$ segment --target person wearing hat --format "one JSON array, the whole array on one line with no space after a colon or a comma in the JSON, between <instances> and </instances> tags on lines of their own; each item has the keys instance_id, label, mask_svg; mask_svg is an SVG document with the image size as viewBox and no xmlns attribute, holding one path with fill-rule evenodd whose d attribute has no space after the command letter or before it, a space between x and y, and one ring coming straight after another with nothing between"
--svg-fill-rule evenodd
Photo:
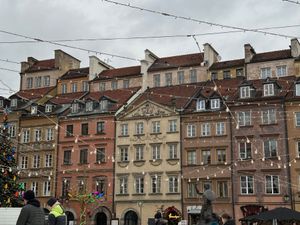
<instances>
[{"instance_id":1,"label":"person wearing hat","mask_svg":"<svg viewBox=\"0 0 300 225\"><path fill-rule=\"evenodd\" d=\"M25 205L22 209L18 218L16 225L44 225L45 223L45 216L43 211L41 207L40 209L40 203L36 198L35 200L35 195L33 191L32 190L28 190L23 194L23 198Z\"/></svg>"},{"instance_id":2,"label":"person wearing hat","mask_svg":"<svg viewBox=\"0 0 300 225\"><path fill-rule=\"evenodd\" d=\"M57 199L52 197L48 200L47 205L49 206L50 210L50 212L48 218L48 224L51 225L65 225L67 221L66 215L65 214L64 209L61 205L59 201Z\"/></svg>"}]
</instances>

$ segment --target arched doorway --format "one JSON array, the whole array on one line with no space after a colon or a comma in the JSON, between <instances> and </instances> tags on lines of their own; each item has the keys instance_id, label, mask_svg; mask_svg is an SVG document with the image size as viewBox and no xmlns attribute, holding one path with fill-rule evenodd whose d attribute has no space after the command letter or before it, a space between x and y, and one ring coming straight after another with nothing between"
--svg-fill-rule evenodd
<instances>
[{"instance_id":1,"label":"arched doorway","mask_svg":"<svg viewBox=\"0 0 300 225\"><path fill-rule=\"evenodd\" d=\"M138 218L137 214L133 211L129 211L125 214L124 219L124 225L138 225Z\"/></svg>"},{"instance_id":2,"label":"arched doorway","mask_svg":"<svg viewBox=\"0 0 300 225\"><path fill-rule=\"evenodd\" d=\"M105 213L103 212L98 212L95 217L96 223L94 224L99 225L107 225L107 217Z\"/></svg>"},{"instance_id":3,"label":"arched doorway","mask_svg":"<svg viewBox=\"0 0 300 225\"><path fill-rule=\"evenodd\" d=\"M75 225L75 218L73 213L69 211L66 211L65 213L67 217L67 225Z\"/></svg>"}]
</instances>

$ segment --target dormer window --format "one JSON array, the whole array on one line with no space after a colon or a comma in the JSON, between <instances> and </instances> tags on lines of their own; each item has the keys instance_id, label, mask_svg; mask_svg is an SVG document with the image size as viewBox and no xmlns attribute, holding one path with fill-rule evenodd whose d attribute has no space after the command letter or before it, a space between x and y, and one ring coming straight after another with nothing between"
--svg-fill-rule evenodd
<instances>
[{"instance_id":1,"label":"dormer window","mask_svg":"<svg viewBox=\"0 0 300 225\"><path fill-rule=\"evenodd\" d=\"M45 109L46 114L47 113L52 112L52 105L50 104L46 104Z\"/></svg>"},{"instance_id":2,"label":"dormer window","mask_svg":"<svg viewBox=\"0 0 300 225\"><path fill-rule=\"evenodd\" d=\"M71 109L72 114L73 113L77 113L79 111L79 107L78 103L73 103Z\"/></svg>"},{"instance_id":3,"label":"dormer window","mask_svg":"<svg viewBox=\"0 0 300 225\"><path fill-rule=\"evenodd\" d=\"M197 111L202 111L206 109L205 106L205 100L199 99L197 99L196 108Z\"/></svg>"},{"instance_id":4,"label":"dormer window","mask_svg":"<svg viewBox=\"0 0 300 225\"><path fill-rule=\"evenodd\" d=\"M296 92L296 96L300 96L300 83L299 83L295 85Z\"/></svg>"},{"instance_id":5,"label":"dormer window","mask_svg":"<svg viewBox=\"0 0 300 225\"><path fill-rule=\"evenodd\" d=\"M263 86L264 90L264 96L274 96L274 84L264 84L264 88Z\"/></svg>"},{"instance_id":6,"label":"dormer window","mask_svg":"<svg viewBox=\"0 0 300 225\"><path fill-rule=\"evenodd\" d=\"M92 101L88 101L87 103L86 101L86 111L89 112L93 111L93 102Z\"/></svg>"},{"instance_id":7,"label":"dormer window","mask_svg":"<svg viewBox=\"0 0 300 225\"><path fill-rule=\"evenodd\" d=\"M101 100L100 105L100 107L101 111L107 111L108 109L108 100Z\"/></svg>"},{"instance_id":8,"label":"dormer window","mask_svg":"<svg viewBox=\"0 0 300 225\"><path fill-rule=\"evenodd\" d=\"M220 107L220 99L211 99L210 101L211 105L211 109L219 109Z\"/></svg>"},{"instance_id":9,"label":"dormer window","mask_svg":"<svg viewBox=\"0 0 300 225\"><path fill-rule=\"evenodd\" d=\"M33 115L37 114L37 106L32 106L31 109L31 114Z\"/></svg>"},{"instance_id":10,"label":"dormer window","mask_svg":"<svg viewBox=\"0 0 300 225\"><path fill-rule=\"evenodd\" d=\"M246 86L244 87L240 87L240 98L250 98L250 86Z\"/></svg>"},{"instance_id":11,"label":"dormer window","mask_svg":"<svg viewBox=\"0 0 300 225\"><path fill-rule=\"evenodd\" d=\"M0 100L0 106L2 109L4 105L3 100Z\"/></svg>"},{"instance_id":12,"label":"dormer window","mask_svg":"<svg viewBox=\"0 0 300 225\"><path fill-rule=\"evenodd\" d=\"M12 99L10 105L12 107L16 107L17 105L17 99Z\"/></svg>"}]
</instances>

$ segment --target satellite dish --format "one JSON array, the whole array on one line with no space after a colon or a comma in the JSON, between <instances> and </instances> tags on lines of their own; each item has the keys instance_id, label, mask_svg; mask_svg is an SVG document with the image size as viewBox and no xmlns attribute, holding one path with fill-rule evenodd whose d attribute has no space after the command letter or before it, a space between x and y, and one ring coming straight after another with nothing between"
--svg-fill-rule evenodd
<instances>
[{"instance_id":1,"label":"satellite dish","mask_svg":"<svg viewBox=\"0 0 300 225\"><path fill-rule=\"evenodd\" d=\"M220 59L222 59L220 55L217 55L217 60L220 61L222 60Z\"/></svg>"}]
</instances>

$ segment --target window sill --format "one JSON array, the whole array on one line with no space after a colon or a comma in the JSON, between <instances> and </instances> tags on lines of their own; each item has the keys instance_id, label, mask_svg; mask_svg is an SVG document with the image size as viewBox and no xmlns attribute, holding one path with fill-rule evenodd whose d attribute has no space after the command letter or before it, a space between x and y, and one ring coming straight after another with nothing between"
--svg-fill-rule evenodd
<instances>
[{"instance_id":1,"label":"window sill","mask_svg":"<svg viewBox=\"0 0 300 225\"><path fill-rule=\"evenodd\" d=\"M136 194L132 194L132 196L146 196L146 194L144 193L134 193Z\"/></svg>"},{"instance_id":2,"label":"window sill","mask_svg":"<svg viewBox=\"0 0 300 225\"><path fill-rule=\"evenodd\" d=\"M137 137L141 136L145 136L145 134L135 134L132 136L137 136Z\"/></svg>"},{"instance_id":3,"label":"window sill","mask_svg":"<svg viewBox=\"0 0 300 225\"><path fill-rule=\"evenodd\" d=\"M167 164L174 165L178 164L179 160L178 158L174 159L176 158L172 159L169 159L165 160L169 163Z\"/></svg>"},{"instance_id":4,"label":"window sill","mask_svg":"<svg viewBox=\"0 0 300 225\"><path fill-rule=\"evenodd\" d=\"M159 166L162 162L162 159L157 159L155 160L150 160L148 161L152 164L151 165L155 166Z\"/></svg>"},{"instance_id":5,"label":"window sill","mask_svg":"<svg viewBox=\"0 0 300 225\"><path fill-rule=\"evenodd\" d=\"M266 124L260 124L259 126L263 127L266 126L275 126L279 124L277 123L270 123Z\"/></svg>"},{"instance_id":6,"label":"window sill","mask_svg":"<svg viewBox=\"0 0 300 225\"><path fill-rule=\"evenodd\" d=\"M242 126L244 125L239 125L239 128L253 128L253 125L246 125ZM236 130L237 130L237 129L236 128Z\"/></svg>"},{"instance_id":7,"label":"window sill","mask_svg":"<svg viewBox=\"0 0 300 225\"><path fill-rule=\"evenodd\" d=\"M116 194L116 196L129 196L129 194Z\"/></svg>"},{"instance_id":8,"label":"window sill","mask_svg":"<svg viewBox=\"0 0 300 225\"><path fill-rule=\"evenodd\" d=\"M86 165L90 163L87 162L85 163L78 163L77 165L81 166L82 165Z\"/></svg>"},{"instance_id":9,"label":"window sill","mask_svg":"<svg viewBox=\"0 0 300 225\"><path fill-rule=\"evenodd\" d=\"M118 137L120 138L125 137L129 137L129 135L119 135Z\"/></svg>"},{"instance_id":10,"label":"window sill","mask_svg":"<svg viewBox=\"0 0 300 225\"><path fill-rule=\"evenodd\" d=\"M179 133L179 131L167 131L169 132L165 132L168 134Z\"/></svg>"},{"instance_id":11,"label":"window sill","mask_svg":"<svg viewBox=\"0 0 300 225\"><path fill-rule=\"evenodd\" d=\"M154 133L150 133L150 135L161 135L163 133L159 132L152 132Z\"/></svg>"},{"instance_id":12,"label":"window sill","mask_svg":"<svg viewBox=\"0 0 300 225\"><path fill-rule=\"evenodd\" d=\"M169 192L171 193L166 193L166 195L180 195L180 193L178 192Z\"/></svg>"},{"instance_id":13,"label":"window sill","mask_svg":"<svg viewBox=\"0 0 300 225\"><path fill-rule=\"evenodd\" d=\"M137 160L133 161L133 164L138 167L140 167L144 165L146 161L144 160Z\"/></svg>"},{"instance_id":14,"label":"window sill","mask_svg":"<svg viewBox=\"0 0 300 225\"><path fill-rule=\"evenodd\" d=\"M127 166L128 166L129 162L130 161L121 161L117 162L118 165L123 168Z\"/></svg>"},{"instance_id":15,"label":"window sill","mask_svg":"<svg viewBox=\"0 0 300 225\"><path fill-rule=\"evenodd\" d=\"M71 138L75 136L73 135L67 135L69 136L65 136L65 138Z\"/></svg>"},{"instance_id":16,"label":"window sill","mask_svg":"<svg viewBox=\"0 0 300 225\"><path fill-rule=\"evenodd\" d=\"M61 164L61 166L72 166L74 164L70 163L63 163L65 164Z\"/></svg>"},{"instance_id":17,"label":"window sill","mask_svg":"<svg viewBox=\"0 0 300 225\"><path fill-rule=\"evenodd\" d=\"M103 132L98 132L94 135L105 135L107 133Z\"/></svg>"},{"instance_id":18,"label":"window sill","mask_svg":"<svg viewBox=\"0 0 300 225\"><path fill-rule=\"evenodd\" d=\"M154 196L160 196L164 194L160 193L150 193L147 195Z\"/></svg>"},{"instance_id":19,"label":"window sill","mask_svg":"<svg viewBox=\"0 0 300 225\"><path fill-rule=\"evenodd\" d=\"M104 161L102 162L101 160L100 163L98 161L93 164L97 165L106 164L108 162Z\"/></svg>"}]
</instances>

